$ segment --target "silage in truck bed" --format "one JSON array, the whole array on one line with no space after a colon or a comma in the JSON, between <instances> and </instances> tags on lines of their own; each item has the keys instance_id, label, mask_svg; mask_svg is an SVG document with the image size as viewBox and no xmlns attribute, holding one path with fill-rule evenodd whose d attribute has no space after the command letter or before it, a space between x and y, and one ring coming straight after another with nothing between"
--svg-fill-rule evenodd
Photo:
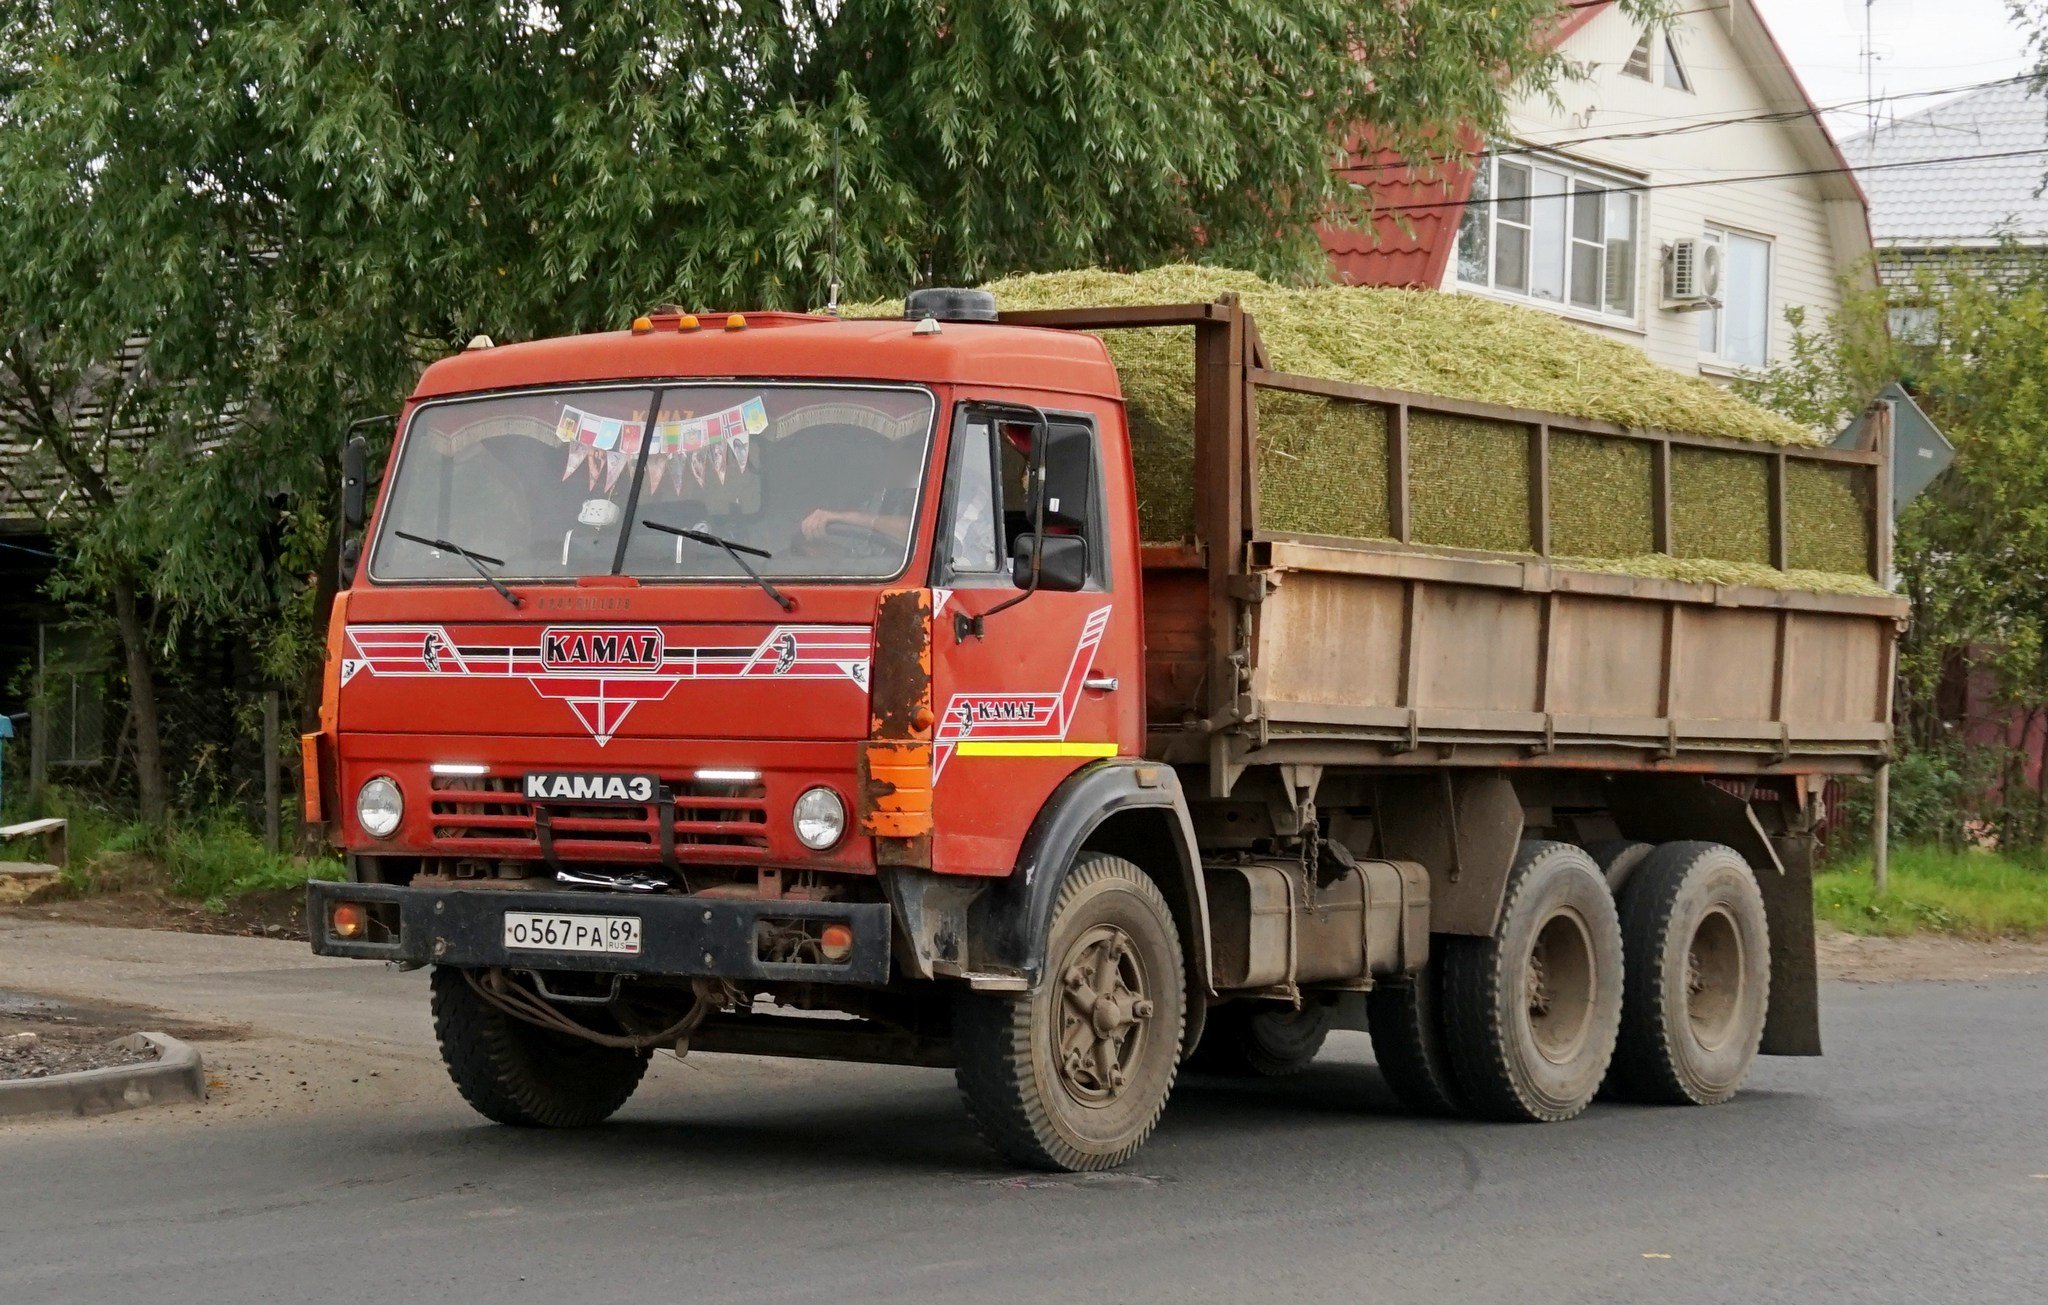
<instances>
[{"instance_id":1,"label":"silage in truck bed","mask_svg":"<svg viewBox=\"0 0 2048 1305\"><path fill-rule=\"evenodd\" d=\"M1233 292L1252 314L1273 370L1652 429L1735 439L1768 447L1818 444L1817 434L1711 384L1655 365L1642 351L1540 311L1461 294L1338 286L1292 290L1243 272L1178 265L1130 275L1091 270L1013 277L987 285L1004 311L1205 302ZM1868 525L1852 472L1795 462L1787 480L1792 573L1769 567L1768 461L1760 456L1687 449L1673 451L1672 556L1654 553L1650 446L1637 441L1552 432L1551 555L1599 560L1598 569L1671 578L1879 593L1865 573ZM1261 530L1370 539L1387 538L1387 416L1384 408L1262 389L1257 393ZM1530 551L1530 426L1411 411L1411 532L1415 543L1506 552ZM1192 536L1193 333L1191 328L1100 331L1119 371L1129 409L1143 538L1162 543Z\"/></svg>"}]
</instances>

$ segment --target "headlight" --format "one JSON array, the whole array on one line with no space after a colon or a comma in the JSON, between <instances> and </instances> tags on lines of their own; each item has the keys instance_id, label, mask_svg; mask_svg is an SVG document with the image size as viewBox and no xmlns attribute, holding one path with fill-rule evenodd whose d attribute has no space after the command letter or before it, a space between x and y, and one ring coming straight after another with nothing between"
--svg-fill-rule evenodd
<instances>
[{"instance_id":1,"label":"headlight","mask_svg":"<svg viewBox=\"0 0 2048 1305\"><path fill-rule=\"evenodd\" d=\"M830 848L840 840L845 830L846 812L844 804L837 792L827 786L810 788L800 796L793 809L793 821L797 837L808 848L821 851Z\"/></svg>"},{"instance_id":2,"label":"headlight","mask_svg":"<svg viewBox=\"0 0 2048 1305\"><path fill-rule=\"evenodd\" d=\"M359 790L356 803L356 812L362 828L373 837L387 838L398 829L403 812L403 798L397 783L388 777L379 776L366 781Z\"/></svg>"}]
</instances>

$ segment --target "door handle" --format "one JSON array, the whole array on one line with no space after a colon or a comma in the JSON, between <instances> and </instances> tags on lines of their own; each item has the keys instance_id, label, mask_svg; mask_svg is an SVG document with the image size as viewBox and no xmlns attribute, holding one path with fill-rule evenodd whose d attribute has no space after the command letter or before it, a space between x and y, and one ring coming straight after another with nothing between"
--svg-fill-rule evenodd
<instances>
[{"instance_id":1,"label":"door handle","mask_svg":"<svg viewBox=\"0 0 2048 1305\"><path fill-rule=\"evenodd\" d=\"M1116 676L1091 675L1084 677L1083 688L1104 692L1115 692L1119 687L1119 681Z\"/></svg>"}]
</instances>

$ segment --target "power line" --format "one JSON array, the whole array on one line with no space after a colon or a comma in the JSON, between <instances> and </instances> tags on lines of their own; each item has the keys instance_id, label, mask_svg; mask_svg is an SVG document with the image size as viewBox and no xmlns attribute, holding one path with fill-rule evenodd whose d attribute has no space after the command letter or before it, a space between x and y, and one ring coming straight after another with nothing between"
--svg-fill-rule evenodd
<instances>
[{"instance_id":1,"label":"power line","mask_svg":"<svg viewBox=\"0 0 2048 1305\"><path fill-rule=\"evenodd\" d=\"M2033 81L2032 73L2017 76L1920 91L1903 92L1795 110L1780 110L1757 114L1678 121L1668 126L1615 132L1557 140L1534 141L1525 146L1506 146L1469 152L1430 154L1420 164L1403 161L1361 163L1351 166L1345 171L1410 169L1434 164L1524 154L1531 148L1558 149L1608 141L1655 139L1734 125L1773 124L1800 120L1863 105L1964 93Z\"/></svg>"},{"instance_id":2,"label":"power line","mask_svg":"<svg viewBox=\"0 0 2048 1305\"><path fill-rule=\"evenodd\" d=\"M1564 147L1615 140L1652 139L1733 125L1788 122L1847 109L1918 98L1925 98L1997 88L2032 81L2032 73L2016 76L1927 90L1896 93L1802 109L1678 122L1674 125L1540 142L1546 147Z\"/></svg>"},{"instance_id":3,"label":"power line","mask_svg":"<svg viewBox=\"0 0 2048 1305\"><path fill-rule=\"evenodd\" d=\"M1808 169L1736 176L1575 189L1574 195L1602 195L1612 193L1635 193L1840 175L2048 155L2048 147L1873 164L1860 168L1841 167ZM1373 214L1463 207L1458 203L1447 199L1438 201L1375 206ZM1520 202L1562 197L1528 195L1524 196L1490 196L1477 200L1468 198L1464 203Z\"/></svg>"}]
</instances>

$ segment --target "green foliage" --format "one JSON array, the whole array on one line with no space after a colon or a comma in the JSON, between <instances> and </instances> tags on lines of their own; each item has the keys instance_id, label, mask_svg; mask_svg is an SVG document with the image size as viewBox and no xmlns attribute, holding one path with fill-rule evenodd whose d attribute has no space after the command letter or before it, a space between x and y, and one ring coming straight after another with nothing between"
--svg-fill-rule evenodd
<instances>
[{"instance_id":1,"label":"green foliage","mask_svg":"<svg viewBox=\"0 0 2048 1305\"><path fill-rule=\"evenodd\" d=\"M1935 746L1919 747L1903 752L1891 767L1889 806L1889 835L1893 845L1917 845L1948 850L1961 850L2000 833L2001 810L1993 797L2006 760L1997 749L1969 747L1951 740ZM1861 780L1848 787L1841 826L1850 835L1848 847L1859 854L1867 848L1868 832L1874 827L1873 784Z\"/></svg>"},{"instance_id":2,"label":"green foliage","mask_svg":"<svg viewBox=\"0 0 2048 1305\"><path fill-rule=\"evenodd\" d=\"M1913 283L1890 294L1925 308L1932 323L1927 336L1893 341L1882 330L1888 298L1878 290L1853 293L1833 320L1814 326L1796 320L1791 356L1755 386L1752 395L1802 419L1838 421L1856 413L1893 375L1905 378L1916 399L1957 447L1956 462L1900 517L1894 556L1902 586L1913 602L1913 620L1900 648L1899 726L1906 751L1924 753L1938 772L1962 747L1936 699L1945 679L1965 667L1992 670L1999 700L1988 705L1993 716L2040 721L2048 710L2048 517L2048 283L2048 256L2010 243L2001 249L1968 253L1919 270ZM2048 839L2048 794L2014 767L1976 761L1962 772L1976 793L1966 804L2010 846L2038 846Z\"/></svg>"},{"instance_id":3,"label":"green foliage","mask_svg":"<svg viewBox=\"0 0 2048 1305\"><path fill-rule=\"evenodd\" d=\"M1816 875L1815 882L1816 914L1821 921L1849 933L1889 936L1930 933L1980 938L2048 936L2048 869L1986 851L1906 847L1894 849L1889 864L1889 891L1882 897L1875 895L1869 862L1860 861Z\"/></svg>"},{"instance_id":4,"label":"green foliage","mask_svg":"<svg viewBox=\"0 0 2048 1305\"><path fill-rule=\"evenodd\" d=\"M700 308L818 306L840 285L852 296L1045 268L1215 260L1300 279L1320 272L1314 223L1361 219L1367 193L1349 183L1343 137L1357 125L1381 148L1423 163L1462 130L1495 135L1513 98L1567 73L1547 34L1559 0L1443 0L1402 6L1309 0L844 0L837 4L455 0L0 0L0 345L24 383L0 377L0 420L33 423L70 478L123 490L74 495L64 520L64 592L90 612L123 587L145 598L127 643L160 651L197 623L243 628L267 671L310 690L333 561L334 459L352 420L396 411L422 364L481 332L503 342L615 326L663 300ZM93 467L102 440L58 438L84 399L148 440ZM139 368L114 365L132 339L146 340ZM1622 0L1639 17L1661 12L1667 0Z\"/></svg>"},{"instance_id":5,"label":"green foliage","mask_svg":"<svg viewBox=\"0 0 2048 1305\"><path fill-rule=\"evenodd\" d=\"M231 815L215 815L174 828L164 836L160 852L165 886L172 895L218 902L252 892L297 888L313 877L344 878L339 862L270 854L240 819Z\"/></svg>"},{"instance_id":6,"label":"green foliage","mask_svg":"<svg viewBox=\"0 0 2048 1305\"><path fill-rule=\"evenodd\" d=\"M63 878L72 891L81 895L138 890L159 890L175 896L216 903L252 892L296 888L313 877L343 878L342 866L335 860L270 854L238 813L220 809L158 827L120 819L81 802L66 790L52 788L49 811L70 818L71 862Z\"/></svg>"}]
</instances>

